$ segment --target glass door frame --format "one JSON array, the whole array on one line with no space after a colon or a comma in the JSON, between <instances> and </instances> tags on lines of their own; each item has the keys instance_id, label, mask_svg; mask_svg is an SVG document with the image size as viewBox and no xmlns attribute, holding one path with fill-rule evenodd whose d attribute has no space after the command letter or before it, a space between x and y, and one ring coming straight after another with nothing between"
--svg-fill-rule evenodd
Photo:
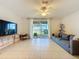
<instances>
[{"instance_id":1,"label":"glass door frame","mask_svg":"<svg viewBox=\"0 0 79 59\"><path fill-rule=\"evenodd\" d=\"M40 38L44 38L48 37L48 22L46 21L38 21L37 20L33 21L33 23L32 32L33 30L32 34L33 32L33 37ZM35 37L34 35L35 32Z\"/></svg>"},{"instance_id":2,"label":"glass door frame","mask_svg":"<svg viewBox=\"0 0 79 59\"><path fill-rule=\"evenodd\" d=\"M50 38L50 20L48 19L43 20L41 19L36 20L39 21L47 21L48 25L48 38ZM31 19L30 22L30 37L33 38L33 29L32 31L33 23L34 19Z\"/></svg>"}]
</instances>

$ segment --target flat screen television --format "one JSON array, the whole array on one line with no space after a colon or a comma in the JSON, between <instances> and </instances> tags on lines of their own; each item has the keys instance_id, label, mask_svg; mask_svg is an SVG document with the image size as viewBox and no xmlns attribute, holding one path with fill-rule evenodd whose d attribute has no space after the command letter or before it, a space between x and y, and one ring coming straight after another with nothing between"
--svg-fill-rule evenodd
<instances>
[{"instance_id":1,"label":"flat screen television","mask_svg":"<svg viewBox=\"0 0 79 59\"><path fill-rule=\"evenodd\" d=\"M12 35L17 33L17 24L12 22L1 20L0 21L0 36L8 35Z\"/></svg>"}]
</instances>

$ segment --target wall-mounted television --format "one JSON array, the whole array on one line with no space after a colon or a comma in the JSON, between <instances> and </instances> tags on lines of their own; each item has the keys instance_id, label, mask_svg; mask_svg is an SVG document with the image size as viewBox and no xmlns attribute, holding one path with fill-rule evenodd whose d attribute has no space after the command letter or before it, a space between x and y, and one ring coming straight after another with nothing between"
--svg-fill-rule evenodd
<instances>
[{"instance_id":1,"label":"wall-mounted television","mask_svg":"<svg viewBox=\"0 0 79 59\"><path fill-rule=\"evenodd\" d=\"M0 20L0 36L8 35L12 35L17 33L17 24L13 22L6 21L2 20Z\"/></svg>"}]
</instances>

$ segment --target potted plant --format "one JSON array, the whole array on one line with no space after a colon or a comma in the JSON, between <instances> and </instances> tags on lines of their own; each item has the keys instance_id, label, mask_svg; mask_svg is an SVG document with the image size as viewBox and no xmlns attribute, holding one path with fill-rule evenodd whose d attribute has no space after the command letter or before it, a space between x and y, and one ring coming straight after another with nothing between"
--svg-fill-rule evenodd
<instances>
[{"instance_id":1,"label":"potted plant","mask_svg":"<svg viewBox=\"0 0 79 59\"><path fill-rule=\"evenodd\" d=\"M34 37L37 37L37 33L34 33Z\"/></svg>"}]
</instances>

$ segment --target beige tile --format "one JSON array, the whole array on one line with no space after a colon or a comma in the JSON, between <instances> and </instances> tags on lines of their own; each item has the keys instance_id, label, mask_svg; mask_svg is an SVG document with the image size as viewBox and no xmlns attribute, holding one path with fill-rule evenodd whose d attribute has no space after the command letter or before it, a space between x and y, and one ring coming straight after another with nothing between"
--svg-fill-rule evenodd
<instances>
[{"instance_id":1,"label":"beige tile","mask_svg":"<svg viewBox=\"0 0 79 59\"><path fill-rule=\"evenodd\" d=\"M52 41L48 39L34 39L36 40L31 40L21 41L6 48L2 50L0 50L0 59L79 59L79 57L76 57L71 55L65 51L55 43Z\"/></svg>"}]
</instances>

